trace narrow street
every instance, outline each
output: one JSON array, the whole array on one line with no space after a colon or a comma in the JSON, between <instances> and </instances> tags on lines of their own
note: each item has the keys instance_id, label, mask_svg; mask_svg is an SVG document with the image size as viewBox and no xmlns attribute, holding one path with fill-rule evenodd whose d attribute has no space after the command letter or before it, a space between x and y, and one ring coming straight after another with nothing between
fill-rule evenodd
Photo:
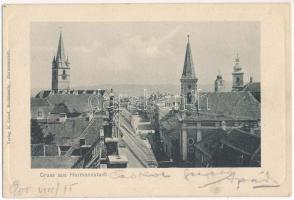
<instances>
[{"instance_id":1,"label":"narrow street","mask_svg":"<svg viewBox=\"0 0 294 200\"><path fill-rule=\"evenodd\" d=\"M119 147L119 153L122 155L126 156L128 160L128 163L127 168L144 168L144 167L141 163L136 157L130 150L128 147Z\"/></svg>"},{"instance_id":2,"label":"narrow street","mask_svg":"<svg viewBox=\"0 0 294 200\"><path fill-rule=\"evenodd\" d=\"M122 141L123 141L125 145L135 158L141 163L142 167L148 168L153 167L157 167L157 162L153 153L151 149L147 147L146 143L138 136L133 132L131 128L129 123L122 117L121 116L120 127L120 131L123 135Z\"/></svg>"}]
</instances>

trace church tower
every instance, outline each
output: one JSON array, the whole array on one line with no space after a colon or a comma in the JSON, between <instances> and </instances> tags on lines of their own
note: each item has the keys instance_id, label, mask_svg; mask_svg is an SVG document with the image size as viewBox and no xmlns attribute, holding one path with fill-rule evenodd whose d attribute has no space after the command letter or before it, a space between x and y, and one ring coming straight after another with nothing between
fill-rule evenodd
<instances>
[{"instance_id":1,"label":"church tower","mask_svg":"<svg viewBox=\"0 0 294 200\"><path fill-rule=\"evenodd\" d=\"M243 80L244 72L242 71L242 67L240 65L240 60L238 54L237 55L235 59L235 63L234 68L233 74L232 72L233 80L232 91L240 91L243 87L244 85Z\"/></svg>"},{"instance_id":2,"label":"church tower","mask_svg":"<svg viewBox=\"0 0 294 200\"><path fill-rule=\"evenodd\" d=\"M197 98L197 82L198 80L195 75L193 60L192 55L189 38L189 34L188 37L188 42L187 42L185 58L183 70L182 75L180 80L181 82L181 89L182 105L186 108L184 109L189 109L195 106Z\"/></svg>"},{"instance_id":3,"label":"church tower","mask_svg":"<svg viewBox=\"0 0 294 200\"><path fill-rule=\"evenodd\" d=\"M56 91L65 90L69 90L70 88L70 64L68 59L65 55L63 40L62 36L62 32L60 32L60 34L57 52L56 56L54 56L52 63L52 90Z\"/></svg>"}]
</instances>

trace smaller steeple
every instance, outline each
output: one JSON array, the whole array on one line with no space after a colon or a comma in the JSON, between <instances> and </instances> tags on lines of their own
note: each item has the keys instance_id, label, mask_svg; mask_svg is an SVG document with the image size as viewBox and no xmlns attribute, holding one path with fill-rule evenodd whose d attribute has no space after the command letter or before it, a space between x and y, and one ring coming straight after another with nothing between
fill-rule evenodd
<instances>
[{"instance_id":1,"label":"smaller steeple","mask_svg":"<svg viewBox=\"0 0 294 200\"><path fill-rule=\"evenodd\" d=\"M215 87L215 92L223 92L224 90L224 81L221 74L219 72L214 83Z\"/></svg>"},{"instance_id":2,"label":"smaller steeple","mask_svg":"<svg viewBox=\"0 0 294 200\"><path fill-rule=\"evenodd\" d=\"M65 64L66 62L67 67L69 67L69 63L70 64L68 56L67 56L66 60Z\"/></svg>"},{"instance_id":3,"label":"smaller steeple","mask_svg":"<svg viewBox=\"0 0 294 200\"><path fill-rule=\"evenodd\" d=\"M240 91L242 88L244 83L243 82L244 72L242 71L242 67L240 65L240 60L238 52L237 53L235 60L235 64L234 64L232 76L233 80L232 91Z\"/></svg>"},{"instance_id":4,"label":"smaller steeple","mask_svg":"<svg viewBox=\"0 0 294 200\"><path fill-rule=\"evenodd\" d=\"M241 71L242 69L240 65L240 60L238 52L237 53L235 60L234 71L236 72L237 71Z\"/></svg>"}]
</instances>

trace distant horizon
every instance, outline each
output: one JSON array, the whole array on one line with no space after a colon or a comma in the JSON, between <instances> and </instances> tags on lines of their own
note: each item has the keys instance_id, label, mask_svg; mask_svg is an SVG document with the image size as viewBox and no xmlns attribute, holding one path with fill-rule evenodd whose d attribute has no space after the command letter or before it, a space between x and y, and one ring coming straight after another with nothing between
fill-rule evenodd
<instances>
[{"instance_id":1,"label":"distant horizon","mask_svg":"<svg viewBox=\"0 0 294 200\"><path fill-rule=\"evenodd\" d=\"M127 93L135 95L142 94L144 89L151 90L151 92L155 92L157 90L163 93L165 92L175 94L180 94L180 84L98 84L100 85L82 86L72 86L71 90L82 90L103 89L114 89L115 92L122 93ZM198 84L198 89L208 92L213 92L214 90L214 85L213 83L211 84ZM34 96L39 92L43 90L51 90L51 88L31 88L31 96ZM232 86L232 82L225 82L224 85L224 90L228 92L229 91L231 91ZM247 82L244 83L247 84Z\"/></svg>"}]
</instances>

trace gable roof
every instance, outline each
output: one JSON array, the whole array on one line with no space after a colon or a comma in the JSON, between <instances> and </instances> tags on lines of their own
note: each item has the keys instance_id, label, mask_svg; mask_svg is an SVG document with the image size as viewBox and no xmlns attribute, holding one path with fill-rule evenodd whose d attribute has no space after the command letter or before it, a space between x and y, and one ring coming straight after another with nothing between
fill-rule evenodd
<instances>
[{"instance_id":1,"label":"gable roof","mask_svg":"<svg viewBox=\"0 0 294 200\"><path fill-rule=\"evenodd\" d=\"M71 113L66 105L67 104L61 103L59 104L55 104L54 108L52 109L51 114L55 114L66 113Z\"/></svg>"},{"instance_id":2,"label":"gable roof","mask_svg":"<svg viewBox=\"0 0 294 200\"><path fill-rule=\"evenodd\" d=\"M256 120L260 119L260 104L250 92L224 92L216 93L209 92L205 93L200 93L199 98L199 108L201 112L213 113L226 116L229 116L235 119L241 119Z\"/></svg>"},{"instance_id":3,"label":"gable roof","mask_svg":"<svg viewBox=\"0 0 294 200\"><path fill-rule=\"evenodd\" d=\"M260 89L261 85L260 87L260 82L251 82L253 83L248 83L243 87L242 91L255 92L259 92L260 94Z\"/></svg>"},{"instance_id":4,"label":"gable roof","mask_svg":"<svg viewBox=\"0 0 294 200\"><path fill-rule=\"evenodd\" d=\"M81 134L86 140L86 144L92 144L97 138L97 133L103 125L103 118L99 117L93 117L92 121L89 121L84 118L72 118L63 123L52 123L46 124L41 127L44 134L45 135L49 135L47 134L51 133L55 135L54 140L55 143L59 145L64 145L71 146L76 144L79 143L79 138L80 140Z\"/></svg>"},{"instance_id":5,"label":"gable roof","mask_svg":"<svg viewBox=\"0 0 294 200\"><path fill-rule=\"evenodd\" d=\"M214 153L216 152L219 145L220 144L220 140L222 136L224 131L221 129L213 129L211 130L207 129L202 131L202 136L203 136L201 141L195 144L195 147L211 159Z\"/></svg>"},{"instance_id":6,"label":"gable roof","mask_svg":"<svg viewBox=\"0 0 294 200\"><path fill-rule=\"evenodd\" d=\"M45 99L43 99L31 97L31 107L50 107L50 106L49 102Z\"/></svg>"},{"instance_id":7,"label":"gable roof","mask_svg":"<svg viewBox=\"0 0 294 200\"><path fill-rule=\"evenodd\" d=\"M221 143L222 143L236 150L246 154L249 155L253 155L258 148L260 148L260 137L257 136L238 129L234 129L226 133L221 141Z\"/></svg>"},{"instance_id":8,"label":"gable roof","mask_svg":"<svg viewBox=\"0 0 294 200\"><path fill-rule=\"evenodd\" d=\"M250 92L260 103L260 82L251 82L253 83L249 83L245 85L242 89L242 91L245 91Z\"/></svg>"}]
</instances>

